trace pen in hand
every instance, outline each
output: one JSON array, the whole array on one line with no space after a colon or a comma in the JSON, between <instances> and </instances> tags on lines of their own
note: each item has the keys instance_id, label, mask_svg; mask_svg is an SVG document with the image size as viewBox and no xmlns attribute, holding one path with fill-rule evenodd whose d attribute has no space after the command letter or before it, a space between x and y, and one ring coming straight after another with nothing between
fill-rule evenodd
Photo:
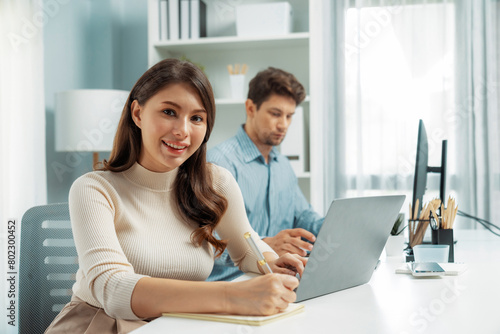
<instances>
[{"instance_id":1,"label":"pen in hand","mask_svg":"<svg viewBox=\"0 0 500 334\"><path fill-rule=\"evenodd\" d=\"M248 243L251 249L258 258L258 262L259 264L263 269L266 274L271 273L272 273L272 271L264 256L255 243L255 242L251 236L251 232L245 232L244 237Z\"/></svg>"}]
</instances>

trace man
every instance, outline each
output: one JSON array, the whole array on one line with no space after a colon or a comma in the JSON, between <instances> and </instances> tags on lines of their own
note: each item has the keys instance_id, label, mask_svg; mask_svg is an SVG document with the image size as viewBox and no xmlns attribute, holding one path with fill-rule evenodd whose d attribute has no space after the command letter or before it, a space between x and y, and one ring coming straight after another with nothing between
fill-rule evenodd
<instances>
[{"instance_id":1,"label":"man","mask_svg":"<svg viewBox=\"0 0 500 334\"><path fill-rule=\"evenodd\" d=\"M312 208L303 195L298 185L298 181L288 160L276 148L284 139L296 108L305 98L305 89L293 75L282 70L270 67L260 72L250 81L248 96L245 105L247 118L246 123L239 128L236 135L208 151L208 160L229 170L233 175L241 188L249 221L255 231L279 254L290 253L306 256L313 246L310 242L314 242L323 220ZM212 273L208 280L231 280L242 274L233 264L226 251L215 263Z\"/></svg>"}]
</instances>

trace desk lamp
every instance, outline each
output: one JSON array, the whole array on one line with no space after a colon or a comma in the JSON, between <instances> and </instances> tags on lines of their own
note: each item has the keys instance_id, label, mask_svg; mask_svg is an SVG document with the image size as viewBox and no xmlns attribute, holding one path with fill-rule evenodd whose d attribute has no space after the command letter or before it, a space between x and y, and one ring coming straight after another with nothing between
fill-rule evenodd
<instances>
[{"instance_id":1,"label":"desk lamp","mask_svg":"<svg viewBox=\"0 0 500 334\"><path fill-rule=\"evenodd\" d=\"M128 97L129 92L121 90L97 89L82 89L80 90L69 90L56 93L55 104L55 141L56 151L87 152L93 152L93 168L95 168L99 158L98 151L111 151L118 123L125 103Z\"/></svg>"}]
</instances>

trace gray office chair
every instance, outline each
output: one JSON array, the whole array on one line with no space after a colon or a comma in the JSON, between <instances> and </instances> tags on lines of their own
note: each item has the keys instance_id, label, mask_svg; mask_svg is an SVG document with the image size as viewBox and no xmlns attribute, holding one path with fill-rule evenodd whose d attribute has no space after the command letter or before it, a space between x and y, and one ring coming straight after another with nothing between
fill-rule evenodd
<instances>
[{"instance_id":1,"label":"gray office chair","mask_svg":"<svg viewBox=\"0 0 500 334\"><path fill-rule=\"evenodd\" d=\"M68 203L61 203L34 207L26 211L22 218L20 240L19 285L19 333L26 334L34 334L43 333L65 304L70 301L72 293L71 289L75 279L75 275L78 268L77 254L74 243L69 217Z\"/></svg>"}]
</instances>

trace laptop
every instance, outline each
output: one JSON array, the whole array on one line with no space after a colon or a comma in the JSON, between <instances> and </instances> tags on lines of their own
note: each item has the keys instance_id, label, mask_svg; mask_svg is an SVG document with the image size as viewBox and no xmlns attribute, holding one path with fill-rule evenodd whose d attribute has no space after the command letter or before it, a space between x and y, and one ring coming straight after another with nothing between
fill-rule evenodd
<instances>
[{"instance_id":1,"label":"laptop","mask_svg":"<svg viewBox=\"0 0 500 334\"><path fill-rule=\"evenodd\" d=\"M298 302L367 283L370 279L374 271L394 223L405 200L405 195L383 196L340 199L332 202L315 242L296 292Z\"/></svg>"}]
</instances>

